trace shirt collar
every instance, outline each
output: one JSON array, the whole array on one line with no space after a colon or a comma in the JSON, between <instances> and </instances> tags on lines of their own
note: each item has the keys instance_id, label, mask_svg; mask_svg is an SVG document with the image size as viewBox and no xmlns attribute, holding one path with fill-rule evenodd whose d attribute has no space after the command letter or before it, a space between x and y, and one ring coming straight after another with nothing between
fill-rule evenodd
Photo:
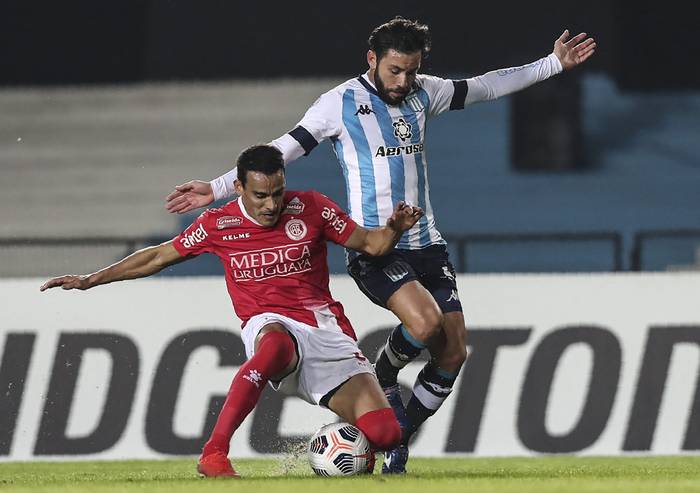
<instances>
[{"instance_id":1,"label":"shirt collar","mask_svg":"<svg viewBox=\"0 0 700 493\"><path fill-rule=\"evenodd\" d=\"M242 213L245 218L257 225L262 227L262 225L255 220L252 216L250 216L245 207L243 202L242 197L238 197L236 200L238 203Z\"/></svg>"}]
</instances>

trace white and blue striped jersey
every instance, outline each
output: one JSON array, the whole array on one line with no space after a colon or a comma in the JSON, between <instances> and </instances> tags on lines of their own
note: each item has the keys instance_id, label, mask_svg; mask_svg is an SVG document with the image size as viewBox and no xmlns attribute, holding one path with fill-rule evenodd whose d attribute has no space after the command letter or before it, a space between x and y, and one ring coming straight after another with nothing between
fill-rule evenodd
<instances>
[{"instance_id":1,"label":"white and blue striped jersey","mask_svg":"<svg viewBox=\"0 0 700 493\"><path fill-rule=\"evenodd\" d=\"M420 249L435 244L445 244L437 228L430 201L427 160L424 146L427 119L450 109L463 109L468 86L465 80L454 81L426 75L418 75L413 89L399 106L388 105L379 96L365 74L364 75L347 81L322 95L312 106L294 129L274 144L285 148L286 141L291 136L308 154L321 140L330 139L344 175L348 202L348 212L357 223L368 228L383 226L398 202L403 201L422 208L426 213L413 228L404 234L396 248L403 249Z\"/></svg>"},{"instance_id":2,"label":"white and blue striped jersey","mask_svg":"<svg viewBox=\"0 0 700 493\"><path fill-rule=\"evenodd\" d=\"M445 243L437 229L430 202L425 139L427 119L449 110L463 109L466 104L492 100L527 87L561 72L562 66L556 55L552 54L526 65L497 70L464 80L453 80L418 74L413 89L400 106L389 106L381 100L366 74L347 81L320 96L293 130L271 142L282 152L286 164L308 153L323 140L330 139L345 177L349 214L360 225L370 228L384 225L397 203L402 200L423 208L425 215L413 228L404 234L396 248L403 249L421 249L431 245ZM236 177L236 168L210 182L216 200L235 194L232 185Z\"/></svg>"}]
</instances>

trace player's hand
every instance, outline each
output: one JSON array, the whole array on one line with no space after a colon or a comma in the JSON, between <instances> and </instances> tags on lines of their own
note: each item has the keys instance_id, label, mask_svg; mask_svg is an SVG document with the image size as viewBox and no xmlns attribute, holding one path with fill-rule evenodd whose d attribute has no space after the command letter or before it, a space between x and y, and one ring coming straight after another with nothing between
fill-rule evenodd
<instances>
[{"instance_id":1,"label":"player's hand","mask_svg":"<svg viewBox=\"0 0 700 493\"><path fill-rule=\"evenodd\" d=\"M425 214L420 207L408 205L404 201L400 201L397 205L391 217L387 219L387 226L397 231L405 232L415 225L418 220Z\"/></svg>"},{"instance_id":2,"label":"player's hand","mask_svg":"<svg viewBox=\"0 0 700 493\"><path fill-rule=\"evenodd\" d=\"M596 46L594 38L587 38L587 33L581 33L568 40L570 34L567 28L562 34L554 43L554 53L560 61L564 70L568 70L582 63L594 54Z\"/></svg>"},{"instance_id":3,"label":"player's hand","mask_svg":"<svg viewBox=\"0 0 700 493\"><path fill-rule=\"evenodd\" d=\"M65 290L77 289L84 290L91 288L87 275L64 275L66 276L57 277L49 280L40 287L40 291L44 291L51 288L60 287Z\"/></svg>"},{"instance_id":4,"label":"player's hand","mask_svg":"<svg viewBox=\"0 0 700 493\"><path fill-rule=\"evenodd\" d=\"M176 186L174 191L169 194L166 198L166 208L169 212L174 213L182 214L198 208L204 207L210 204L214 201L213 191L209 182L194 180L184 184Z\"/></svg>"}]
</instances>

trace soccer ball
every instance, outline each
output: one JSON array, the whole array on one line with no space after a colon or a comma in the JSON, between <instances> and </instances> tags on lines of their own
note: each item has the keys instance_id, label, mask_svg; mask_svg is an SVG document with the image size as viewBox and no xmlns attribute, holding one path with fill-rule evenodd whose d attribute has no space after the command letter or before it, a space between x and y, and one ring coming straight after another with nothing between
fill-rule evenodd
<instances>
[{"instance_id":1,"label":"soccer ball","mask_svg":"<svg viewBox=\"0 0 700 493\"><path fill-rule=\"evenodd\" d=\"M313 436L309 442L308 449L308 456L311 467L318 476L345 476L371 472L374 457L368 439L359 429L348 423L336 423L323 426Z\"/></svg>"}]
</instances>

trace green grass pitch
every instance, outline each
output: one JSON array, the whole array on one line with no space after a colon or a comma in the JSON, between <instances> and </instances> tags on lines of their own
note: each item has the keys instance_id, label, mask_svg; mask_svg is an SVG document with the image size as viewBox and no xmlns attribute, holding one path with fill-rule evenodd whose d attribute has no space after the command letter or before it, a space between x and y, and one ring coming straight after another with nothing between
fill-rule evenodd
<instances>
[{"instance_id":1,"label":"green grass pitch","mask_svg":"<svg viewBox=\"0 0 700 493\"><path fill-rule=\"evenodd\" d=\"M234 465L244 478L239 480L201 479L195 471L195 460L66 462L0 463L0 491L27 492L124 492L204 493L231 492L261 493L274 492L332 493L349 491L354 493L469 492L519 492L615 492L700 492L700 456L658 457L567 457L410 459L408 475L387 477L376 473L371 476L343 478L320 478L313 475L303 458L288 458L256 460L235 460Z\"/></svg>"}]
</instances>

